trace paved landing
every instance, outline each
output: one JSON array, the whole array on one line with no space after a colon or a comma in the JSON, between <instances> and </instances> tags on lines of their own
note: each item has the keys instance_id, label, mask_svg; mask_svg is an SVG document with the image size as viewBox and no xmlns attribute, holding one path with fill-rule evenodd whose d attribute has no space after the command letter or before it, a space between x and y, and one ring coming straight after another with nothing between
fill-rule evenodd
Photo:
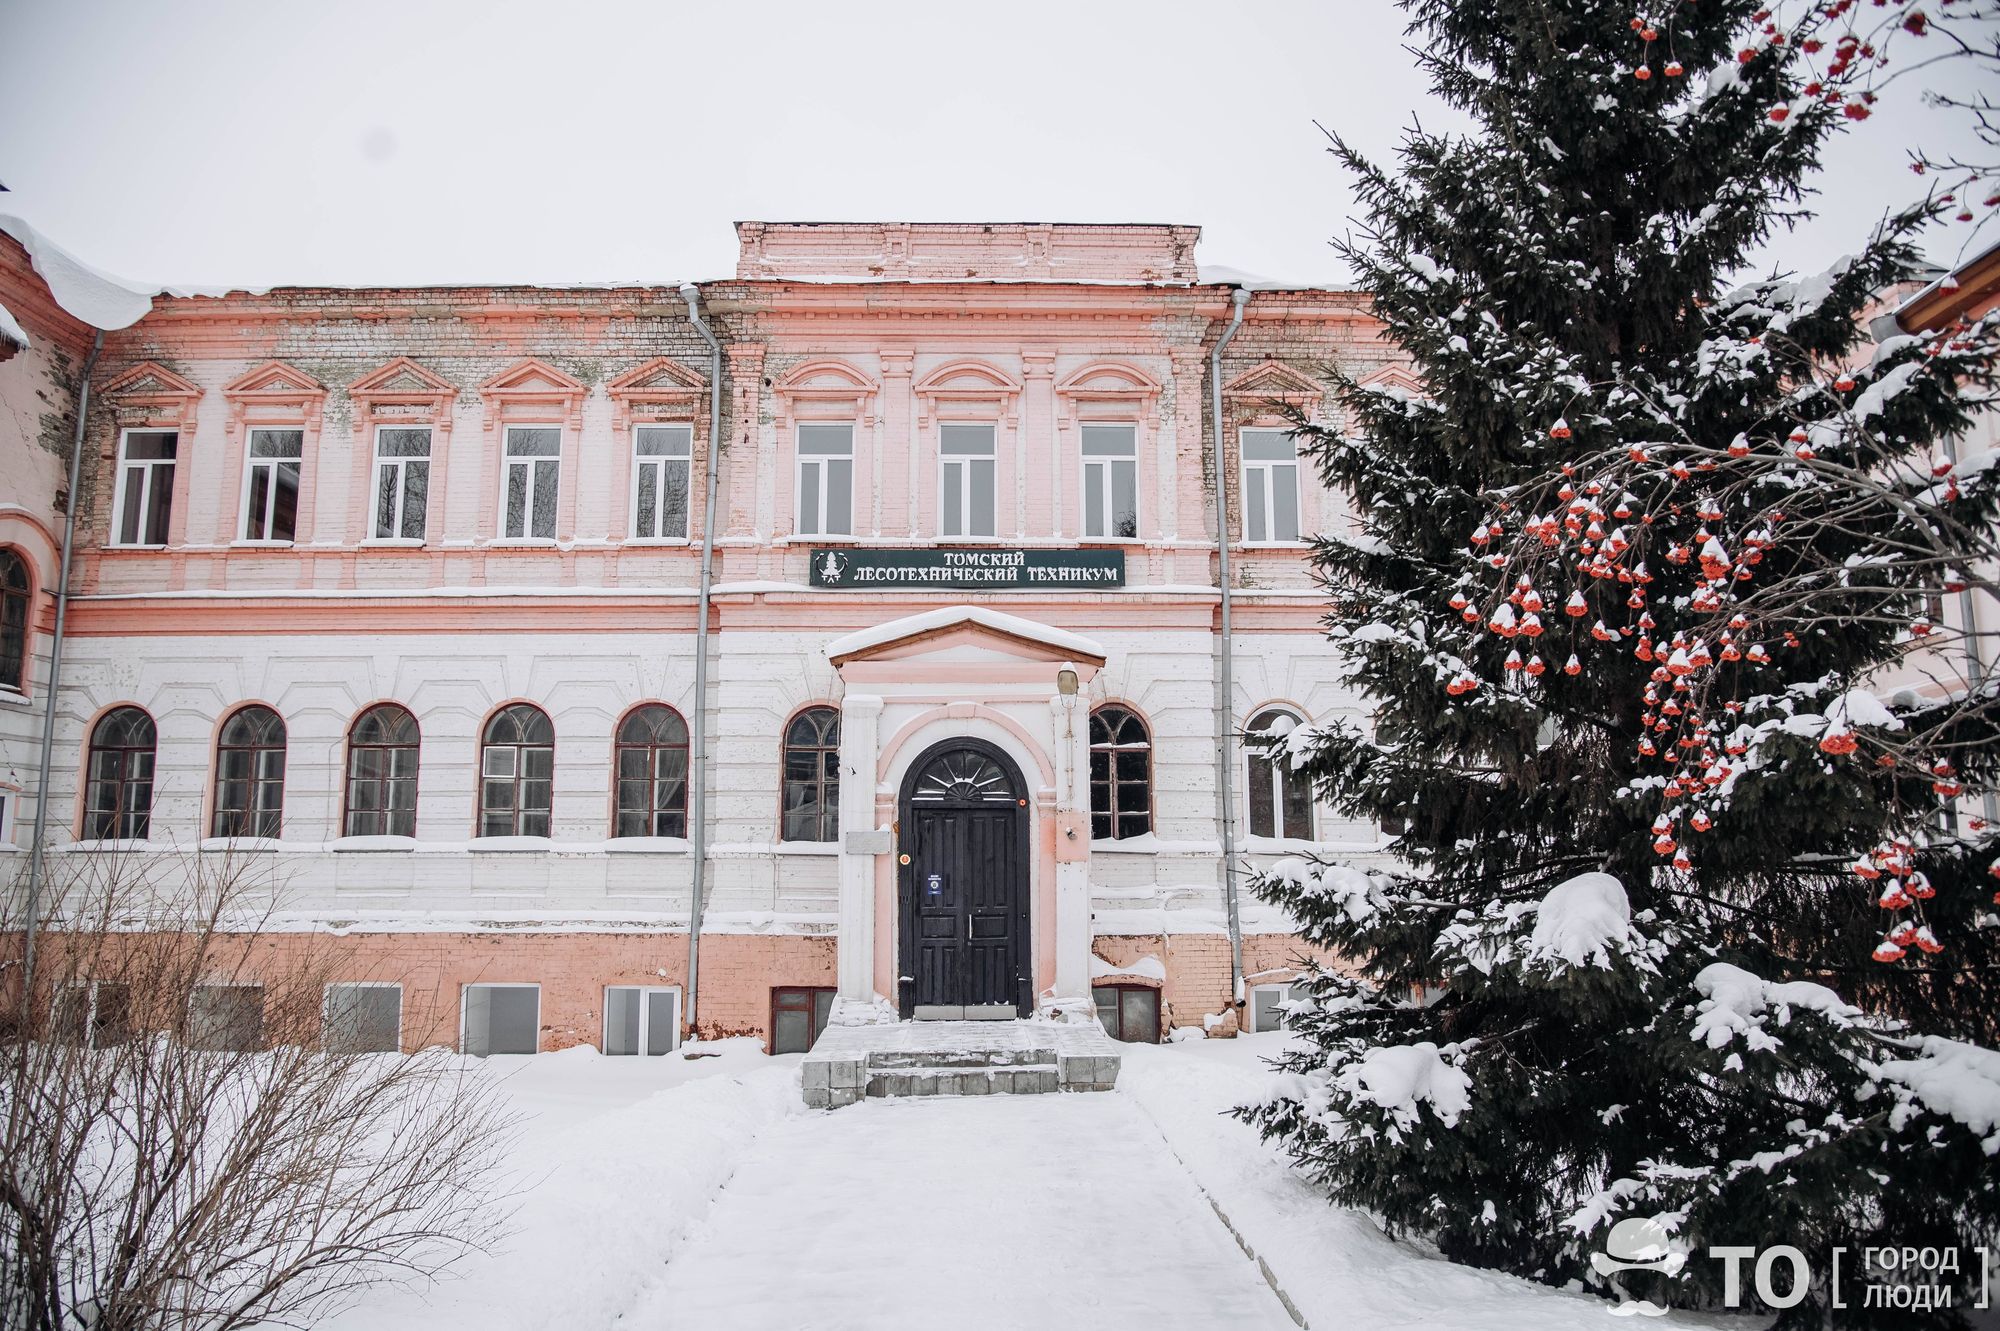
<instances>
[{"instance_id":1,"label":"paved landing","mask_svg":"<svg viewBox=\"0 0 2000 1331\"><path fill-rule=\"evenodd\" d=\"M705 1219L620 1327L698 1331L859 1331L1087 1327L1097 1331L1157 1331L1169 1327L1227 1327L1234 1331L1291 1331L1292 1323L1151 1124L1124 1095L1108 1094L867 1101L843 1110L790 1117L760 1137Z\"/></svg>"}]
</instances>

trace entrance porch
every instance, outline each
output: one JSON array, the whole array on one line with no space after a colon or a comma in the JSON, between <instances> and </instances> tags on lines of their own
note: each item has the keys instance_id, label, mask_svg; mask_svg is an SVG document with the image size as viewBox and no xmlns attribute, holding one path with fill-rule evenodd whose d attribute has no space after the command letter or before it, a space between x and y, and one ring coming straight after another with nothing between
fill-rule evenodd
<instances>
[{"instance_id":1,"label":"entrance porch","mask_svg":"<svg viewBox=\"0 0 2000 1331\"><path fill-rule=\"evenodd\" d=\"M1119 1048L1094 1021L905 1021L860 1025L828 1025L801 1065L805 1103L814 1108L837 1108L868 1098L1104 1091L1114 1088L1120 1067Z\"/></svg>"}]
</instances>

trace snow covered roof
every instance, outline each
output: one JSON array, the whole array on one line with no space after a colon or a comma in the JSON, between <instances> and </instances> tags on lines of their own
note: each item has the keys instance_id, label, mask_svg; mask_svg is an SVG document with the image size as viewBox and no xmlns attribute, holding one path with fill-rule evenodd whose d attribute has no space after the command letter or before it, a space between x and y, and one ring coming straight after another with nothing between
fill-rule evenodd
<instances>
[{"instance_id":1,"label":"snow covered roof","mask_svg":"<svg viewBox=\"0 0 2000 1331\"><path fill-rule=\"evenodd\" d=\"M29 350L30 344L27 334L18 321L4 305L0 305L0 350L10 355L16 352Z\"/></svg>"},{"instance_id":2,"label":"snow covered roof","mask_svg":"<svg viewBox=\"0 0 2000 1331\"><path fill-rule=\"evenodd\" d=\"M0 229L24 247L34 268L48 286L56 302L73 317L94 328L109 330L130 326L149 312L157 289L109 275L75 258L16 215L0 213Z\"/></svg>"},{"instance_id":3,"label":"snow covered roof","mask_svg":"<svg viewBox=\"0 0 2000 1331\"><path fill-rule=\"evenodd\" d=\"M1025 618L974 605L957 605L921 612L848 634L827 643L824 653L835 662L895 642L965 624L976 625L1013 638L1043 644L1056 650L1100 665L1107 656L1105 648L1092 639Z\"/></svg>"},{"instance_id":4,"label":"snow covered roof","mask_svg":"<svg viewBox=\"0 0 2000 1331\"><path fill-rule=\"evenodd\" d=\"M1889 334L1899 331L1911 332L1945 323L1985 301L1991 300L2000 289L2000 242L1996 242L1908 297L1893 312L1896 328L1883 330Z\"/></svg>"}]
</instances>

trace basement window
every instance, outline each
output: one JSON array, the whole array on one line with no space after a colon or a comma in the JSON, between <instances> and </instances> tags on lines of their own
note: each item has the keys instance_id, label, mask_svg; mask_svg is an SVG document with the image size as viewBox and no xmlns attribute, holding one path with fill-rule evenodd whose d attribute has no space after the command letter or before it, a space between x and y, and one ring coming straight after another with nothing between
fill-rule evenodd
<instances>
[{"instance_id":1,"label":"basement window","mask_svg":"<svg viewBox=\"0 0 2000 1331\"><path fill-rule=\"evenodd\" d=\"M249 1052L263 1048L263 988L257 984L196 985L190 997L187 1026L187 1042L191 1048L229 1052Z\"/></svg>"},{"instance_id":2,"label":"basement window","mask_svg":"<svg viewBox=\"0 0 2000 1331\"><path fill-rule=\"evenodd\" d=\"M1282 1030L1283 1004L1301 1000L1307 996L1302 985L1295 983L1287 985L1262 985L1254 987L1250 993L1251 1031L1256 1033Z\"/></svg>"},{"instance_id":3,"label":"basement window","mask_svg":"<svg viewBox=\"0 0 2000 1331\"><path fill-rule=\"evenodd\" d=\"M57 1043L95 1048L105 1048L124 1043L131 1038L129 990L125 984L117 982L80 982L65 987L57 995L52 1015L53 1036Z\"/></svg>"},{"instance_id":4,"label":"basement window","mask_svg":"<svg viewBox=\"0 0 2000 1331\"><path fill-rule=\"evenodd\" d=\"M660 1056L672 1052L677 1043L679 990L665 987L612 986L606 989L603 1050L606 1055L625 1056Z\"/></svg>"},{"instance_id":5,"label":"basement window","mask_svg":"<svg viewBox=\"0 0 2000 1331\"><path fill-rule=\"evenodd\" d=\"M781 987L772 989L771 1053L775 1054L807 1052L826 1027L836 989L828 987Z\"/></svg>"},{"instance_id":6,"label":"basement window","mask_svg":"<svg viewBox=\"0 0 2000 1331\"><path fill-rule=\"evenodd\" d=\"M323 1012L323 1044L329 1052L340 1053L399 1052L402 1009L401 984L377 982L331 984L326 987Z\"/></svg>"},{"instance_id":7,"label":"basement window","mask_svg":"<svg viewBox=\"0 0 2000 1331\"><path fill-rule=\"evenodd\" d=\"M539 984L468 984L463 988L462 1053L476 1057L515 1054L533 1054L539 1051Z\"/></svg>"},{"instance_id":8,"label":"basement window","mask_svg":"<svg viewBox=\"0 0 2000 1331\"><path fill-rule=\"evenodd\" d=\"M1093 986L1093 994L1099 1019L1108 1035L1123 1042L1160 1043L1160 1019L1159 990L1148 986L1128 985Z\"/></svg>"}]
</instances>

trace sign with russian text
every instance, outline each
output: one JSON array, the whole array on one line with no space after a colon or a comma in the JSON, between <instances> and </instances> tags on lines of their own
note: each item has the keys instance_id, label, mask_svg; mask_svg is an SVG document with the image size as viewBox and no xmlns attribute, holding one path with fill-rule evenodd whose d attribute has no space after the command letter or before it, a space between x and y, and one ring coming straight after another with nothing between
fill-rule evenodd
<instances>
[{"instance_id":1,"label":"sign with russian text","mask_svg":"<svg viewBox=\"0 0 2000 1331\"><path fill-rule=\"evenodd\" d=\"M917 587L999 590L1058 590L1122 588L1125 584L1125 552L1117 549L1031 549L986 547L922 549L814 548L811 557L809 585L822 588Z\"/></svg>"}]
</instances>

